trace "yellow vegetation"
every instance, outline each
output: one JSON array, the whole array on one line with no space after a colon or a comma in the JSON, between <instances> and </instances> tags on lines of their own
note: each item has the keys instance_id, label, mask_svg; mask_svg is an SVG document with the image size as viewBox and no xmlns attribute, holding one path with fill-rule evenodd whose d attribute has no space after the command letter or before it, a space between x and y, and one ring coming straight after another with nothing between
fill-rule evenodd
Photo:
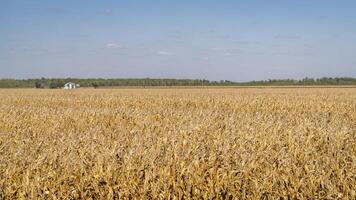
<instances>
[{"instance_id":1,"label":"yellow vegetation","mask_svg":"<svg viewBox=\"0 0 356 200\"><path fill-rule=\"evenodd\" d=\"M287 199L356 199L356 88L266 88L262 89L222 88L181 89L83 89L70 91L22 89L12 90L0 90L0 199L90 199L136 198L141 199L186 199L193 198L214 199L276 199L280 197Z\"/></svg>"}]
</instances>

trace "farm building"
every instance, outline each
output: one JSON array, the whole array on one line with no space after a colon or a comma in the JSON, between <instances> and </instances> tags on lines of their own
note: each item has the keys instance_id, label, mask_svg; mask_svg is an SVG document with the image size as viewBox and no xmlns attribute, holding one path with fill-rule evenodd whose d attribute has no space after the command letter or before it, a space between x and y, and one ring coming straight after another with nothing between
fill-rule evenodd
<instances>
[{"instance_id":1,"label":"farm building","mask_svg":"<svg viewBox=\"0 0 356 200\"><path fill-rule=\"evenodd\" d=\"M75 89L80 87L80 85L78 84L76 84L72 82L69 82L64 85L64 89Z\"/></svg>"}]
</instances>

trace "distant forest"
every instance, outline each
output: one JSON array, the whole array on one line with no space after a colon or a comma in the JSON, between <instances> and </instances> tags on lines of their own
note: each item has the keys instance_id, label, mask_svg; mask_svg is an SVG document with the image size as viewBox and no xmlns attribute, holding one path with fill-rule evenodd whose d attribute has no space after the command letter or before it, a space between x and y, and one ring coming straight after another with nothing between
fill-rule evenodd
<instances>
[{"instance_id":1,"label":"distant forest","mask_svg":"<svg viewBox=\"0 0 356 200\"><path fill-rule=\"evenodd\" d=\"M53 78L29 79L0 79L0 88L62 88L66 82L73 82L80 85L82 87L92 87L96 88L101 87L109 87L132 86L298 86L329 85L356 85L356 78L327 78L326 77L317 79L311 78L306 78L299 80L288 79L268 80L244 82L234 82L226 80L216 81L193 79L152 79L148 78L140 79L100 79L102 78L92 79L65 78L61 79Z\"/></svg>"}]
</instances>

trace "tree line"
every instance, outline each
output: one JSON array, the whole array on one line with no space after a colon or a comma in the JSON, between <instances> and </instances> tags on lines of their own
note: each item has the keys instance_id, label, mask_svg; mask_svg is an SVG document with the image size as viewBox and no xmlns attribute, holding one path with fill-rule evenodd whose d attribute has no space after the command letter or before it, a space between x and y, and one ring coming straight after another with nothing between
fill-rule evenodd
<instances>
[{"instance_id":1,"label":"tree line","mask_svg":"<svg viewBox=\"0 0 356 200\"><path fill-rule=\"evenodd\" d=\"M257 81L243 82L235 82L227 80L215 81L211 81L203 79L153 79L149 78L137 79L114 79L92 78L87 79L73 78L51 78L29 79L0 79L0 88L62 88L66 82L73 82L80 85L82 87L92 87L96 88L101 87L109 87L132 86L206 86L292 86L315 85L356 85L356 78L340 77L342 78L332 78L324 77L322 78L305 78L300 80L290 79L273 79Z\"/></svg>"}]
</instances>

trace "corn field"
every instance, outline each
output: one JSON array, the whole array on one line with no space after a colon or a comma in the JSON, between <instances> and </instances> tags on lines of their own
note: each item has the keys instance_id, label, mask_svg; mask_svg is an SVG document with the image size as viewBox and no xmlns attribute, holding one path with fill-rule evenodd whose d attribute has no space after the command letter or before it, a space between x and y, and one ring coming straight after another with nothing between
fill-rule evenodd
<instances>
[{"instance_id":1,"label":"corn field","mask_svg":"<svg viewBox=\"0 0 356 200\"><path fill-rule=\"evenodd\" d=\"M279 199L356 199L356 88L186 88L150 89L81 89L69 91L60 90L10 89L0 90L0 199Z\"/></svg>"}]
</instances>

